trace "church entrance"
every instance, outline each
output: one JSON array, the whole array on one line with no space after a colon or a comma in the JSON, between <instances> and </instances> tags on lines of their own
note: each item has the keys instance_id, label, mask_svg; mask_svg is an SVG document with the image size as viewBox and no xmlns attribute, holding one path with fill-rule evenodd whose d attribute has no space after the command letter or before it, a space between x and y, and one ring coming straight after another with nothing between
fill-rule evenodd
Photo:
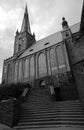
<instances>
[{"instance_id":1,"label":"church entrance","mask_svg":"<svg viewBox=\"0 0 84 130\"><path fill-rule=\"evenodd\" d=\"M41 79L39 84L41 88L42 87L46 87L46 81Z\"/></svg>"}]
</instances>

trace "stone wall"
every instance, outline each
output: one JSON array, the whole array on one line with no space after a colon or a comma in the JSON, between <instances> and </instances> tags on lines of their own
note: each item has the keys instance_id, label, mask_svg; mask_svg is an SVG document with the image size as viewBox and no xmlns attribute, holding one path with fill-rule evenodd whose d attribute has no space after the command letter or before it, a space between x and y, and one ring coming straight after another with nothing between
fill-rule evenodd
<instances>
[{"instance_id":1,"label":"stone wall","mask_svg":"<svg viewBox=\"0 0 84 130\"><path fill-rule=\"evenodd\" d=\"M73 65L73 70L75 78L78 91L79 95L83 108L84 110L84 60L80 62Z\"/></svg>"},{"instance_id":2,"label":"stone wall","mask_svg":"<svg viewBox=\"0 0 84 130\"><path fill-rule=\"evenodd\" d=\"M11 99L7 101L0 102L0 123L3 124L4 124L8 126L13 127L15 124L16 126L16 124L18 120L18 108L17 101L13 99Z\"/></svg>"}]
</instances>

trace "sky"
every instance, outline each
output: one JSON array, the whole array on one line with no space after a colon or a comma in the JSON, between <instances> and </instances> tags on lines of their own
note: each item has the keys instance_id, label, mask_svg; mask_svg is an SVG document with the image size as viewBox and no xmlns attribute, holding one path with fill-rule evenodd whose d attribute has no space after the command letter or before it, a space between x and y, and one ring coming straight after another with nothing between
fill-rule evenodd
<instances>
[{"instance_id":1,"label":"sky","mask_svg":"<svg viewBox=\"0 0 84 130\"><path fill-rule=\"evenodd\" d=\"M69 26L70 26L80 21L81 17L81 13L82 9L83 0L0 0L0 82L1 82L3 63L4 59L5 59L12 56L13 55L14 39L17 28L20 31L22 23L24 12L25 6L27 1L27 3L29 16L31 29L32 33L35 32L36 38L36 40L42 39L42 38L54 33L62 29L61 22L62 24L62 17L65 17L68 22Z\"/></svg>"}]
</instances>

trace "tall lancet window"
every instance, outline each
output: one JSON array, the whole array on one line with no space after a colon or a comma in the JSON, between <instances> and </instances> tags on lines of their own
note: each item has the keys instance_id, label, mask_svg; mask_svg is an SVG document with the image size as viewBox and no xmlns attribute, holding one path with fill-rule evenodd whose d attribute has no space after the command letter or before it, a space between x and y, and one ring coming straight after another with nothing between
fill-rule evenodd
<instances>
[{"instance_id":1,"label":"tall lancet window","mask_svg":"<svg viewBox=\"0 0 84 130\"><path fill-rule=\"evenodd\" d=\"M60 44L59 47L58 45L56 49L57 53L58 61L59 68L59 72L65 72L66 68L64 58L63 49L62 51L62 46Z\"/></svg>"},{"instance_id":2,"label":"tall lancet window","mask_svg":"<svg viewBox=\"0 0 84 130\"><path fill-rule=\"evenodd\" d=\"M50 58L51 70L52 74L56 74L58 71L57 67L57 63L56 56L55 49L51 49L50 52Z\"/></svg>"},{"instance_id":3,"label":"tall lancet window","mask_svg":"<svg viewBox=\"0 0 84 130\"><path fill-rule=\"evenodd\" d=\"M10 64L8 64L8 68L7 75L8 83L11 83L12 77L12 68Z\"/></svg>"},{"instance_id":4,"label":"tall lancet window","mask_svg":"<svg viewBox=\"0 0 84 130\"><path fill-rule=\"evenodd\" d=\"M18 62L15 63L14 72L14 82L16 83L17 82L18 72Z\"/></svg>"},{"instance_id":5,"label":"tall lancet window","mask_svg":"<svg viewBox=\"0 0 84 130\"><path fill-rule=\"evenodd\" d=\"M22 82L23 75L22 66L22 60L20 60L19 63L19 69L18 78L19 82Z\"/></svg>"},{"instance_id":6,"label":"tall lancet window","mask_svg":"<svg viewBox=\"0 0 84 130\"><path fill-rule=\"evenodd\" d=\"M24 67L24 78L25 80L29 80L29 58L27 58L26 60L25 58Z\"/></svg>"},{"instance_id":7,"label":"tall lancet window","mask_svg":"<svg viewBox=\"0 0 84 130\"><path fill-rule=\"evenodd\" d=\"M68 56L65 44L63 44L64 53L66 65L67 71L70 71L70 68Z\"/></svg>"},{"instance_id":8,"label":"tall lancet window","mask_svg":"<svg viewBox=\"0 0 84 130\"><path fill-rule=\"evenodd\" d=\"M39 56L38 62L39 60L38 64L39 62L39 77L47 76L47 71L46 62L46 58L44 53L41 53Z\"/></svg>"},{"instance_id":9,"label":"tall lancet window","mask_svg":"<svg viewBox=\"0 0 84 130\"><path fill-rule=\"evenodd\" d=\"M30 59L30 80L34 79L34 58L33 55Z\"/></svg>"}]
</instances>

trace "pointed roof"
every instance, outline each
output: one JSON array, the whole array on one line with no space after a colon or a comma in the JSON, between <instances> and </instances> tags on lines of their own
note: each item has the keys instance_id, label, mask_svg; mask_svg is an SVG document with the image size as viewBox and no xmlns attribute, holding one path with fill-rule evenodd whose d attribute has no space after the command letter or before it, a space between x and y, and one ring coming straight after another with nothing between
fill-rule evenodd
<instances>
[{"instance_id":1,"label":"pointed roof","mask_svg":"<svg viewBox=\"0 0 84 130\"><path fill-rule=\"evenodd\" d=\"M22 32L26 31L31 34L30 25L28 13L27 7L27 3L25 9L23 20L23 21L21 29L21 33Z\"/></svg>"},{"instance_id":2,"label":"pointed roof","mask_svg":"<svg viewBox=\"0 0 84 130\"><path fill-rule=\"evenodd\" d=\"M83 1L83 5L81 18L80 29L80 35L82 36L84 33L84 0Z\"/></svg>"}]
</instances>

